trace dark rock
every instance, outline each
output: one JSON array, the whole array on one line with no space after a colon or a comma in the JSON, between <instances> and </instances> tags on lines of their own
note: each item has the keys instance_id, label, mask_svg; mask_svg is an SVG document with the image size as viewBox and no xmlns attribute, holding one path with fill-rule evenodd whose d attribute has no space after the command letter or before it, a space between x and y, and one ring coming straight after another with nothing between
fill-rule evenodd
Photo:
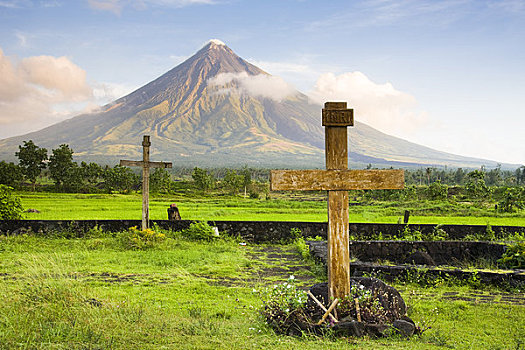
<instances>
[{"instance_id":1,"label":"dark rock","mask_svg":"<svg viewBox=\"0 0 525 350\"><path fill-rule=\"evenodd\" d=\"M318 283L314 285L310 288L310 292L314 295L317 300L322 303L325 307L329 307L328 299L329 301L328 290L328 285L327 281L322 283ZM310 296L309 295L307 302L307 306L309 306L318 307L316 303L312 300Z\"/></svg>"},{"instance_id":2,"label":"dark rock","mask_svg":"<svg viewBox=\"0 0 525 350\"><path fill-rule=\"evenodd\" d=\"M383 337L387 335L387 331L392 328L391 327L391 326L387 324L365 324L365 330L366 334L372 337Z\"/></svg>"},{"instance_id":3,"label":"dark rock","mask_svg":"<svg viewBox=\"0 0 525 350\"><path fill-rule=\"evenodd\" d=\"M332 328L334 332L338 335L351 336L360 337L364 335L365 333L365 324L361 322L355 321L351 321L349 322L339 322L335 324Z\"/></svg>"},{"instance_id":4,"label":"dark rock","mask_svg":"<svg viewBox=\"0 0 525 350\"><path fill-rule=\"evenodd\" d=\"M391 326L386 324L375 324L359 322L354 320L347 322L339 322L333 325L332 328L336 335L349 336L360 337L366 335L373 337L384 337L389 329L391 329Z\"/></svg>"},{"instance_id":5,"label":"dark rock","mask_svg":"<svg viewBox=\"0 0 525 350\"><path fill-rule=\"evenodd\" d=\"M406 337L410 337L414 334L415 330L416 329L414 324L405 320L401 319L397 320L395 320L392 325L393 328L400 334Z\"/></svg>"},{"instance_id":6,"label":"dark rock","mask_svg":"<svg viewBox=\"0 0 525 350\"><path fill-rule=\"evenodd\" d=\"M19 235L28 234L32 232L31 227L27 228L23 227L20 227L18 228L12 232L10 233L14 236Z\"/></svg>"},{"instance_id":7,"label":"dark rock","mask_svg":"<svg viewBox=\"0 0 525 350\"><path fill-rule=\"evenodd\" d=\"M83 301L87 302L86 303L92 306L96 307L100 307L102 306L102 302L94 298L89 298Z\"/></svg>"},{"instance_id":8,"label":"dark rock","mask_svg":"<svg viewBox=\"0 0 525 350\"><path fill-rule=\"evenodd\" d=\"M415 326L415 322L409 317L405 315L406 316L403 316L399 319L407 322L408 322Z\"/></svg>"},{"instance_id":9,"label":"dark rock","mask_svg":"<svg viewBox=\"0 0 525 350\"><path fill-rule=\"evenodd\" d=\"M343 318L339 321L342 322L346 322L357 321L351 316L347 316Z\"/></svg>"},{"instance_id":10,"label":"dark rock","mask_svg":"<svg viewBox=\"0 0 525 350\"><path fill-rule=\"evenodd\" d=\"M351 277L351 284L358 284L364 286L364 288L371 291L372 295L379 299L382 306L386 311L386 319L390 322L401 318L406 315L406 304L398 291L394 288L375 278L361 277ZM328 283L318 283L311 287L310 291L325 307L329 307L328 287ZM307 304L307 307L319 310L316 314L324 314L309 296Z\"/></svg>"},{"instance_id":11,"label":"dark rock","mask_svg":"<svg viewBox=\"0 0 525 350\"><path fill-rule=\"evenodd\" d=\"M359 277L350 278L352 283L359 283L372 292L379 300L384 309L387 310L387 317L392 321L406 315L406 304L398 291L377 278Z\"/></svg>"},{"instance_id":12,"label":"dark rock","mask_svg":"<svg viewBox=\"0 0 525 350\"><path fill-rule=\"evenodd\" d=\"M419 265L436 266L436 264L434 260L427 252L417 251L409 255L405 262L405 263Z\"/></svg>"}]
</instances>

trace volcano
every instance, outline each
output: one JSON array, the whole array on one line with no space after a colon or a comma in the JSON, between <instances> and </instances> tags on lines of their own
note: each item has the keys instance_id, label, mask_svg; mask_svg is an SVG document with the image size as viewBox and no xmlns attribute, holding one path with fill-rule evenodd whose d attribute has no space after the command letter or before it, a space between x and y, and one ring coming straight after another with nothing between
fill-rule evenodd
<instances>
[{"instance_id":1,"label":"volcano","mask_svg":"<svg viewBox=\"0 0 525 350\"><path fill-rule=\"evenodd\" d=\"M0 159L13 159L18 146L31 138L36 144L49 150L67 143L75 152L75 159L111 164L117 163L119 159L142 156L140 144L143 135L152 135L151 158L172 162L177 166L243 166L305 168L324 167L324 131L321 125L321 106L310 102L307 96L295 90L281 79L273 76L239 57L225 44L217 40L211 40L193 56L153 81L93 113L80 115L32 133L6 139L0 141ZM369 163L379 167L392 166L438 166L463 167L496 166L495 162L458 156L424 147L380 132L361 122L349 129L349 164L358 168Z\"/></svg>"}]
</instances>

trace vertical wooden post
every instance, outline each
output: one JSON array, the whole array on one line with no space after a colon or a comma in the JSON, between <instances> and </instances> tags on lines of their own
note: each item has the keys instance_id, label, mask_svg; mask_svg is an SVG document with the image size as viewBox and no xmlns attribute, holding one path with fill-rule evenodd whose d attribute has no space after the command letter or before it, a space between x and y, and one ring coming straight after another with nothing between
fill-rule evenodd
<instances>
[{"instance_id":1,"label":"vertical wooden post","mask_svg":"<svg viewBox=\"0 0 525 350\"><path fill-rule=\"evenodd\" d=\"M329 190L328 195L328 267L329 295L332 298L342 298L350 294L350 269L349 246L349 216L348 193L346 190L341 191ZM332 125L335 117L323 118L323 125L325 125L325 138L326 170L344 170L348 169L347 131L347 125ZM327 102L322 115L326 117L346 109L346 103L335 103ZM337 120L337 124L341 121Z\"/></svg>"},{"instance_id":2,"label":"vertical wooden post","mask_svg":"<svg viewBox=\"0 0 525 350\"><path fill-rule=\"evenodd\" d=\"M142 230L146 230L149 226L149 149L151 145L150 136L144 135L142 144L143 148L143 157L142 188L142 195L143 199L142 212Z\"/></svg>"}]
</instances>

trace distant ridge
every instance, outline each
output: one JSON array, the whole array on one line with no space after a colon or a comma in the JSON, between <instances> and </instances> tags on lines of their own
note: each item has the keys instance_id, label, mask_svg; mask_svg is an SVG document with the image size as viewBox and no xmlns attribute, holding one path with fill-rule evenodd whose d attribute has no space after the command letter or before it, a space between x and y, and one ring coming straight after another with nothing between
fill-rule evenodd
<instances>
[{"instance_id":1,"label":"distant ridge","mask_svg":"<svg viewBox=\"0 0 525 350\"><path fill-rule=\"evenodd\" d=\"M31 138L38 146L52 149L63 143L69 144L75 152L75 159L113 164L124 157L140 157L142 135L152 135L152 157L173 162L175 166L243 166L302 168L324 168L324 131L321 125L321 106L311 103L306 95L294 90L281 98L274 98L272 89L267 89L258 94L253 92L253 88L277 78L237 56L230 48L218 39L213 39L194 55L158 78L129 94L103 107L97 113L83 114L32 133L0 140L0 159L12 160L20 144ZM498 164L494 161L458 156L418 145L380 132L365 124L357 122L349 131L349 157L351 167L362 167L369 163L377 167L400 167L439 166L477 168L483 165L490 168Z\"/></svg>"}]
</instances>

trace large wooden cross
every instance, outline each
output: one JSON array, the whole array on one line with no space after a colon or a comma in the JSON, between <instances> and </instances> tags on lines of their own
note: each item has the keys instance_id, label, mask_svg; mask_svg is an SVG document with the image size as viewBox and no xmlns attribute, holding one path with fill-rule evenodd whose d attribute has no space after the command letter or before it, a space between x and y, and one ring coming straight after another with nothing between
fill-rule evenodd
<instances>
[{"instance_id":1,"label":"large wooden cross","mask_svg":"<svg viewBox=\"0 0 525 350\"><path fill-rule=\"evenodd\" d=\"M171 168L173 163L167 162L149 162L149 149L151 145L150 136L144 134L142 143L143 149L143 161L120 160L120 166L135 166L142 167L143 170L142 175L142 195L143 199L142 204L142 230L146 230L149 226L149 168Z\"/></svg>"},{"instance_id":2,"label":"large wooden cross","mask_svg":"<svg viewBox=\"0 0 525 350\"><path fill-rule=\"evenodd\" d=\"M328 277L329 293L330 297L340 299L350 294L349 220L349 211L348 190L365 189L402 189L404 185L404 170L348 170L347 126L353 126L353 109L347 109L347 102L326 102L325 107L322 111L322 124L325 128L325 142L326 170L271 170L271 190L328 190Z\"/></svg>"}]
</instances>

